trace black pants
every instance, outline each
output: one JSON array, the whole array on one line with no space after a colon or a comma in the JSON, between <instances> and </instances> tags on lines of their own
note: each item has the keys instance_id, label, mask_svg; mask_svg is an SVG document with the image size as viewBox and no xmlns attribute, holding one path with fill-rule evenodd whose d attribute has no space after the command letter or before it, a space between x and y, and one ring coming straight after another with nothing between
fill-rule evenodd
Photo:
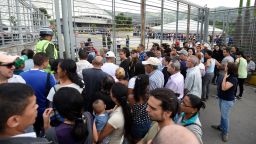
<instances>
[{"instance_id":1,"label":"black pants","mask_svg":"<svg viewBox=\"0 0 256 144\"><path fill-rule=\"evenodd\" d=\"M244 89L243 84L244 86L245 78L238 78L239 94L239 95L237 96L242 97ZM238 88L237 87L237 89L238 89ZM236 92L237 92L237 91L236 90Z\"/></svg>"},{"instance_id":2,"label":"black pants","mask_svg":"<svg viewBox=\"0 0 256 144\"><path fill-rule=\"evenodd\" d=\"M217 80L219 75L219 68L218 70L217 66L215 66L214 71L214 75L212 79L212 83L216 83Z\"/></svg>"}]
</instances>

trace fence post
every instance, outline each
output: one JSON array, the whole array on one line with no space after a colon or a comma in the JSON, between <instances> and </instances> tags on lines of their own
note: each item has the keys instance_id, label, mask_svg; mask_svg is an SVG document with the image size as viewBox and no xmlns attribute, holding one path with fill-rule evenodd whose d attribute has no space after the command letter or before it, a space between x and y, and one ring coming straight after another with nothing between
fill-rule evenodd
<instances>
[{"instance_id":1,"label":"fence post","mask_svg":"<svg viewBox=\"0 0 256 144\"><path fill-rule=\"evenodd\" d=\"M209 18L208 19L209 13L209 8L205 8L204 12L205 10L204 17L204 42L208 42L208 32Z\"/></svg>"},{"instance_id":2,"label":"fence post","mask_svg":"<svg viewBox=\"0 0 256 144\"><path fill-rule=\"evenodd\" d=\"M2 27L3 27L1 15L2 15L0 10L0 31L1 35L0 33L1 37L2 44L4 47L5 43L4 32Z\"/></svg>"},{"instance_id":3,"label":"fence post","mask_svg":"<svg viewBox=\"0 0 256 144\"><path fill-rule=\"evenodd\" d=\"M10 27L11 39L12 43L14 41L13 36L13 26L11 20L9 20ZM8 14L9 18L11 18L11 14L10 5L10 1L9 0L7 1L8 3ZM9 29L9 28L8 27L8 29Z\"/></svg>"},{"instance_id":4,"label":"fence post","mask_svg":"<svg viewBox=\"0 0 256 144\"><path fill-rule=\"evenodd\" d=\"M141 44L145 45L145 14L146 0L141 0Z\"/></svg>"},{"instance_id":5,"label":"fence post","mask_svg":"<svg viewBox=\"0 0 256 144\"><path fill-rule=\"evenodd\" d=\"M215 45L214 44L214 36L215 30L215 26L216 18L215 20L216 11L215 9L212 19L213 17L213 26L212 35L212 39L211 46Z\"/></svg>"},{"instance_id":6,"label":"fence post","mask_svg":"<svg viewBox=\"0 0 256 144\"><path fill-rule=\"evenodd\" d=\"M190 28L190 20L191 16L190 18L191 11L191 7L192 6L188 5L188 9L187 20L187 39L186 40L190 39L189 38Z\"/></svg>"},{"instance_id":7,"label":"fence post","mask_svg":"<svg viewBox=\"0 0 256 144\"><path fill-rule=\"evenodd\" d=\"M115 0L112 0L112 36L113 42L112 45L113 51L116 55L116 26L115 11Z\"/></svg>"},{"instance_id":8,"label":"fence post","mask_svg":"<svg viewBox=\"0 0 256 144\"><path fill-rule=\"evenodd\" d=\"M71 59L75 60L75 56L74 45L75 47L74 40L74 34L73 25L72 10L71 0L67 0L67 4L68 4L67 6L68 10L68 21L69 31L70 43Z\"/></svg>"},{"instance_id":9,"label":"fence post","mask_svg":"<svg viewBox=\"0 0 256 144\"><path fill-rule=\"evenodd\" d=\"M161 0L161 35L160 44L162 44L163 38L163 27L164 21L163 23L164 18L163 20L164 14L164 0Z\"/></svg>"},{"instance_id":10,"label":"fence post","mask_svg":"<svg viewBox=\"0 0 256 144\"><path fill-rule=\"evenodd\" d=\"M65 50L65 54L66 58L71 58L70 51L70 37L69 33L68 18L68 11L64 8L67 8L67 0L62 0L62 17L63 21L62 19L63 24L64 36Z\"/></svg>"},{"instance_id":11,"label":"fence post","mask_svg":"<svg viewBox=\"0 0 256 144\"><path fill-rule=\"evenodd\" d=\"M23 39L21 27L20 13L19 0L15 0L16 11L17 19L17 24L19 36L19 40L22 44L23 43Z\"/></svg>"},{"instance_id":12,"label":"fence post","mask_svg":"<svg viewBox=\"0 0 256 144\"><path fill-rule=\"evenodd\" d=\"M200 31L200 44L202 42L204 38L203 34L203 30L204 18L204 11L206 10L202 9L200 14L201 20L200 28L201 26Z\"/></svg>"},{"instance_id":13,"label":"fence post","mask_svg":"<svg viewBox=\"0 0 256 144\"><path fill-rule=\"evenodd\" d=\"M198 11L198 15L197 24L197 38L195 39L199 40L199 27L200 21L199 23L200 19L200 11L201 11L199 7Z\"/></svg>"},{"instance_id":14,"label":"fence post","mask_svg":"<svg viewBox=\"0 0 256 144\"><path fill-rule=\"evenodd\" d=\"M179 1L177 1L177 5L176 18L176 41L178 38L178 28L179 14Z\"/></svg>"},{"instance_id":15,"label":"fence post","mask_svg":"<svg viewBox=\"0 0 256 144\"><path fill-rule=\"evenodd\" d=\"M57 35L59 50L59 56L62 60L64 57L63 58L64 47L62 37L61 25L60 18L59 4L59 0L54 0L55 2L55 9L56 13L55 11L56 17L56 21L57 31Z\"/></svg>"}]
</instances>

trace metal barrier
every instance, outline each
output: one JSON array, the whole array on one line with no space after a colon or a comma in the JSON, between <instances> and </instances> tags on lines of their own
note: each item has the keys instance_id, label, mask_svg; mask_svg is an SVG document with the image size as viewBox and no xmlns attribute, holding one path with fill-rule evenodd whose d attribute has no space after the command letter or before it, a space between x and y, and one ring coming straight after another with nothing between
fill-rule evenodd
<instances>
[{"instance_id":1,"label":"metal barrier","mask_svg":"<svg viewBox=\"0 0 256 144\"><path fill-rule=\"evenodd\" d=\"M46 12L45 8L41 8L35 5L36 1L28 0L0 0L0 51L5 51L16 54L20 52L23 48L33 48L33 44L39 39L39 29L44 26L48 26L49 25L49 21L48 20L52 17L48 15L44 12Z\"/></svg>"},{"instance_id":2,"label":"metal barrier","mask_svg":"<svg viewBox=\"0 0 256 144\"><path fill-rule=\"evenodd\" d=\"M222 30L221 34L217 34L213 31L211 34L212 36L211 43L217 43L220 45L236 46L241 50L247 55L254 56L255 58L256 54L256 50L255 52L256 46L256 8L255 6L253 7L247 7L231 9L219 10L214 10L210 11L209 22L209 23Z\"/></svg>"},{"instance_id":3,"label":"metal barrier","mask_svg":"<svg viewBox=\"0 0 256 144\"><path fill-rule=\"evenodd\" d=\"M142 1L134 0L103 0L105 1L97 0L92 1L86 0L73 0L72 3L73 14L72 18L75 35L75 47L79 47L79 42L86 42L89 37L96 48L102 48L104 47L116 51L116 48L125 47L136 48L141 43L145 45L149 49L153 43L166 43L173 44L176 40L183 41L189 39L195 38L199 41L207 41L208 31L208 26L207 15L208 9L182 0L140 0Z\"/></svg>"},{"instance_id":4,"label":"metal barrier","mask_svg":"<svg viewBox=\"0 0 256 144\"><path fill-rule=\"evenodd\" d=\"M36 41L40 27L50 25L53 29L57 31L56 40L59 45L61 56L65 50L66 57L70 58L74 58L76 48L80 47L80 42L86 41L89 37L96 48L100 49L106 47L116 52L116 48L125 47L136 48L140 43L144 44L149 49L153 43L166 43L173 44L176 40L183 41L194 38L200 41L207 41L208 31L209 31L208 20L209 9L183 0L97 0L25 0L2 0L1 19L2 27L6 25L10 27L12 37L19 36L10 40L5 36L1 37L3 39L1 46L5 46L10 42L24 43L30 39L30 41ZM18 34L15 33L15 28L18 28ZM27 35L33 35L31 38ZM64 43L62 40L64 35Z\"/></svg>"}]
</instances>

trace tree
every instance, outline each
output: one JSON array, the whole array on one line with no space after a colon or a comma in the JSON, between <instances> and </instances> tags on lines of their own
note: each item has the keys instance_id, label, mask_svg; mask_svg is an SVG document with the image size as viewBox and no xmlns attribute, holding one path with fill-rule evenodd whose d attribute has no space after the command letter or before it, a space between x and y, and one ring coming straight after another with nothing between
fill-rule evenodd
<instances>
[{"instance_id":1,"label":"tree","mask_svg":"<svg viewBox=\"0 0 256 144\"><path fill-rule=\"evenodd\" d=\"M238 16L236 22L234 36L234 43L238 46L242 45L241 44L241 40L242 26L242 14L243 0L240 0L240 2L238 12Z\"/></svg>"},{"instance_id":2,"label":"tree","mask_svg":"<svg viewBox=\"0 0 256 144\"><path fill-rule=\"evenodd\" d=\"M129 29L133 27L132 18L133 17L128 17L123 14L125 13L120 13L116 16L115 17L116 27L122 30L126 29L127 27Z\"/></svg>"},{"instance_id":3,"label":"tree","mask_svg":"<svg viewBox=\"0 0 256 144\"><path fill-rule=\"evenodd\" d=\"M247 0L245 11L243 22L243 29L242 42L244 47L245 45L245 48L249 48L248 47L250 43L250 32L249 32L251 19L250 12L250 0Z\"/></svg>"}]
</instances>

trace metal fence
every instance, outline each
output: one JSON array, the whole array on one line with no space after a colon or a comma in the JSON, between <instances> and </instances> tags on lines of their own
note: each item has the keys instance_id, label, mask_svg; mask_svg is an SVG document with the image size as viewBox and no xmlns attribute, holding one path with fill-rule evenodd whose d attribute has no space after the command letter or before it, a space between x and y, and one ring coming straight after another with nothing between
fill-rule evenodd
<instances>
[{"instance_id":1,"label":"metal fence","mask_svg":"<svg viewBox=\"0 0 256 144\"><path fill-rule=\"evenodd\" d=\"M181 0L103 0L96 0L92 1L86 0L73 0L71 2L73 29L75 34L74 42L70 41L71 47L79 47L79 43L86 41L90 38L96 48L108 48L114 51L118 48L123 47L135 48L141 43L145 45L149 49L153 43L169 43L170 45L177 40L184 41L189 38L195 38L199 41L207 41L208 31L208 26L207 15L209 9ZM65 17L60 16L62 30L65 31L65 26L62 27ZM63 15L63 13L59 15Z\"/></svg>"},{"instance_id":2,"label":"metal fence","mask_svg":"<svg viewBox=\"0 0 256 144\"><path fill-rule=\"evenodd\" d=\"M215 26L215 28L219 28L223 31L219 34L217 34L213 31L212 33L210 33L212 36L211 42L214 43L218 43L221 45L236 46L241 50L247 55L254 56L256 56L256 7L245 7L243 8L230 9L220 10L214 10L210 11L209 20L209 24L211 24Z\"/></svg>"},{"instance_id":3,"label":"metal fence","mask_svg":"<svg viewBox=\"0 0 256 144\"><path fill-rule=\"evenodd\" d=\"M10 33L11 38L2 35L0 48L7 47L11 44L13 45L22 44L27 42L36 41L40 27L48 25L52 27L56 32L56 41L59 45L61 56L64 50L67 57L75 58L75 49L79 47L81 42L86 41L90 37L94 46L99 49L106 47L114 51L120 47L136 48L141 43L150 48L153 43L167 43L171 45L177 40L182 42L190 38L194 38L200 41L207 41L208 32L209 31L208 20L209 9L183 0L92 0L17 0L1 0L0 20L2 28L1 33L5 33L4 26L10 27Z\"/></svg>"},{"instance_id":4,"label":"metal fence","mask_svg":"<svg viewBox=\"0 0 256 144\"><path fill-rule=\"evenodd\" d=\"M38 40L39 36L38 37L39 29L44 26L49 26L49 20L52 16L45 14L43 9L37 6L39 5L36 6L33 0L0 0L0 50L3 51L7 51L11 53L16 54L20 52L23 48L33 48L36 41Z\"/></svg>"}]
</instances>

